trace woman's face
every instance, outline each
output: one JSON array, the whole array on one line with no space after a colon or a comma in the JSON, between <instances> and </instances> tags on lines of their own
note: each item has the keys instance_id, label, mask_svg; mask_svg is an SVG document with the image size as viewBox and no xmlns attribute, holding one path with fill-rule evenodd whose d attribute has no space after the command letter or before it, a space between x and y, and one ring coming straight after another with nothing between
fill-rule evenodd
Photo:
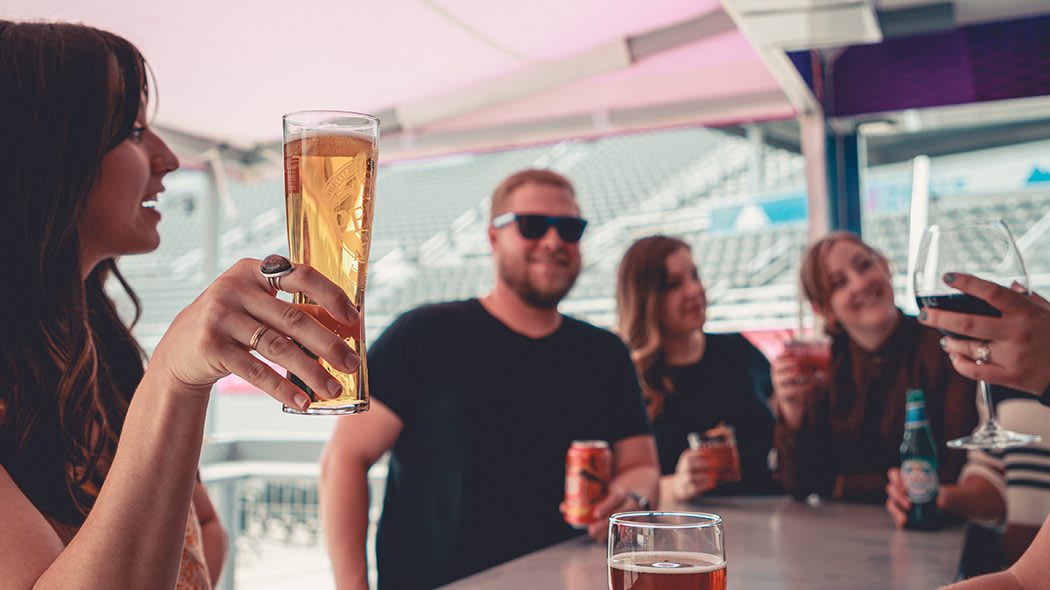
<instances>
[{"instance_id":1,"label":"woman's face","mask_svg":"<svg viewBox=\"0 0 1050 590\"><path fill-rule=\"evenodd\" d=\"M160 241L157 226L161 216L155 207L158 194L164 190L162 178L179 166L178 160L161 138L148 127L145 116L145 98L139 113L129 137L105 154L102 160L96 184L88 194L85 212L79 223L82 269L85 275L96 265L104 259L121 255L148 252L157 248Z\"/></svg>"},{"instance_id":2,"label":"woman's face","mask_svg":"<svg viewBox=\"0 0 1050 590\"><path fill-rule=\"evenodd\" d=\"M667 336L684 334L702 329L706 319L706 311L707 303L705 291L688 248L679 248L667 257L665 263L667 278L665 289L661 295L660 308L661 332Z\"/></svg>"},{"instance_id":3,"label":"woman's face","mask_svg":"<svg viewBox=\"0 0 1050 590\"><path fill-rule=\"evenodd\" d=\"M898 312L895 306L889 269L876 255L854 242L843 240L834 244L828 253L824 264L830 290L829 309L822 312L826 320L837 321L848 332L867 330L881 330L895 321Z\"/></svg>"}]
</instances>

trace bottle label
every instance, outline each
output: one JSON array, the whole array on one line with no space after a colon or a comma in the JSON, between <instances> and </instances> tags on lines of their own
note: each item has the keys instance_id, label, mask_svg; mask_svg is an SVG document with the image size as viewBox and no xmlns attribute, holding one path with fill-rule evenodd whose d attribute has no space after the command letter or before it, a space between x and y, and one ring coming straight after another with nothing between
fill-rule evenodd
<instances>
[{"instance_id":1,"label":"bottle label","mask_svg":"<svg viewBox=\"0 0 1050 590\"><path fill-rule=\"evenodd\" d=\"M925 406L924 402L912 402L906 404L905 415L905 423L906 427L920 426L926 424L927 422L925 414Z\"/></svg>"},{"instance_id":2,"label":"bottle label","mask_svg":"<svg viewBox=\"0 0 1050 590\"><path fill-rule=\"evenodd\" d=\"M901 469L901 477L908 496L913 504L924 504L934 500L938 491L938 477L935 467L930 461L921 459L909 459L902 462Z\"/></svg>"}]
</instances>

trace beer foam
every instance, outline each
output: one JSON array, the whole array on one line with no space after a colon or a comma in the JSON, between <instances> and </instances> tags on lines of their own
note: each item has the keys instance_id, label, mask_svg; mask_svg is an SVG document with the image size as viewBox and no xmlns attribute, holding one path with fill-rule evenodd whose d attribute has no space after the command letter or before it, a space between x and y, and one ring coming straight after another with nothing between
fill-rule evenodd
<instances>
[{"instance_id":1,"label":"beer foam","mask_svg":"<svg viewBox=\"0 0 1050 590\"><path fill-rule=\"evenodd\" d=\"M294 134L290 134L285 138L284 151L287 156L290 152L304 155L324 157L339 156L364 152L376 152L375 139L370 135L354 131L333 127L304 130Z\"/></svg>"},{"instance_id":2,"label":"beer foam","mask_svg":"<svg viewBox=\"0 0 1050 590\"><path fill-rule=\"evenodd\" d=\"M628 571L644 573L673 574L695 574L712 572L726 568L725 560L714 554L695 552L655 551L657 552L640 552L622 553L608 558L607 563L612 568Z\"/></svg>"}]
</instances>

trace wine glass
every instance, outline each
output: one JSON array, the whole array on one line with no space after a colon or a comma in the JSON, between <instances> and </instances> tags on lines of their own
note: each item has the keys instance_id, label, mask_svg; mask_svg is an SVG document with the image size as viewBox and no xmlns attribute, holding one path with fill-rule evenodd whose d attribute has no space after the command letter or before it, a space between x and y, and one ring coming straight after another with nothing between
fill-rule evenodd
<instances>
[{"instance_id":1,"label":"wine glass","mask_svg":"<svg viewBox=\"0 0 1050 590\"><path fill-rule=\"evenodd\" d=\"M951 287L943 281L943 276L950 272L964 272L1009 288L1019 285L1026 293L1029 288L1027 271L1008 226L1000 219L992 221L952 226L931 225L926 231L919 246L913 280L914 290L918 306L970 314L999 317L1001 313L986 302ZM1014 432L998 425L989 385L981 379L978 386L987 410L987 420L969 436L949 441L947 445L953 448L1001 449L1039 442L1039 436ZM961 335L943 332L954 338L971 339Z\"/></svg>"}]
</instances>

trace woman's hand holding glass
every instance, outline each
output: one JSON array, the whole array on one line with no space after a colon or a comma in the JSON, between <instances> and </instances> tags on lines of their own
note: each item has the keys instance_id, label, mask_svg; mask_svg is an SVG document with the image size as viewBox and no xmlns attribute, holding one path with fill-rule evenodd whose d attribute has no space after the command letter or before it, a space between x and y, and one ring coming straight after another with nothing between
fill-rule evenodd
<instances>
[{"instance_id":1,"label":"woman's hand holding glass","mask_svg":"<svg viewBox=\"0 0 1050 590\"><path fill-rule=\"evenodd\" d=\"M722 468L720 462L714 459L706 449L686 449L680 456L672 481L672 492L678 501L685 501L693 499L701 494L717 487L719 480L719 473Z\"/></svg>"},{"instance_id":2,"label":"woman's hand holding glass","mask_svg":"<svg viewBox=\"0 0 1050 590\"><path fill-rule=\"evenodd\" d=\"M220 276L190 305L176 317L156 348L149 366L149 372L162 371L178 385L206 396L217 379L233 373L289 406L305 409L310 401L304 392L251 353L252 348L262 356L290 370L301 378L320 395L333 398L339 395L339 385L321 365L302 350L297 342L341 370L355 371L360 362L358 355L338 336L312 316L275 296L260 271L260 260L242 259ZM358 321L358 312L342 289L309 266L300 265L281 279L282 290L305 293L326 310L338 323L354 326Z\"/></svg>"},{"instance_id":3,"label":"woman's hand holding glass","mask_svg":"<svg viewBox=\"0 0 1050 590\"><path fill-rule=\"evenodd\" d=\"M987 284L997 283L1008 293L1012 284L1018 291L1028 292L1029 275L1011 232L1002 219L984 222L946 227L935 225L928 227L919 244L912 278L916 301L922 309L920 318L927 317L931 311L952 312L964 318L962 328L971 330L978 325L976 316L994 318L1002 314L991 302L960 290L953 284L959 270L967 270L973 277L980 276ZM988 380L978 377L978 387L987 411L987 418L970 435L946 442L949 448L1006 448L1039 442L1038 435L1015 432L998 424ZM971 335L981 340L972 348L974 364L984 366L992 363L992 352L986 340L1003 338L1005 333L993 330L986 335L976 333ZM959 340L966 338L963 333L949 331L945 334Z\"/></svg>"},{"instance_id":4,"label":"woman's hand holding glass","mask_svg":"<svg viewBox=\"0 0 1050 590\"><path fill-rule=\"evenodd\" d=\"M798 430L801 426L808 402L813 394L815 383L809 371L795 357L785 354L775 358L771 364L771 378L774 390L773 396L776 413L784 422L787 426L794 430Z\"/></svg>"},{"instance_id":5,"label":"woman's hand holding glass","mask_svg":"<svg viewBox=\"0 0 1050 590\"><path fill-rule=\"evenodd\" d=\"M975 340L965 340L947 336L941 341L957 371L968 378L1007 386L1039 395L1050 385L1050 363L1046 363L1046 351L1050 350L1050 303L1038 294L1018 292L964 273L950 273L944 280L953 288L983 300L1002 313L1002 317L981 316L928 308L920 318L922 323L940 330L969 337ZM977 362L978 347L984 345L990 353L987 361Z\"/></svg>"}]
</instances>

